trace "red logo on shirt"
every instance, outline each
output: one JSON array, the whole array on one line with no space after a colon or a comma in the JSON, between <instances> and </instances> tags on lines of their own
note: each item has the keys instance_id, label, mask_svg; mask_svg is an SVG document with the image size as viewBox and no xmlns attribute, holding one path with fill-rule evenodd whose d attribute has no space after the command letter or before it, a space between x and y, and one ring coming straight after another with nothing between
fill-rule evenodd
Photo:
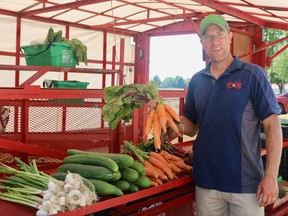
<instances>
[{"instance_id":1,"label":"red logo on shirt","mask_svg":"<svg viewBox=\"0 0 288 216\"><path fill-rule=\"evenodd\" d=\"M226 87L228 88L232 88L241 89L242 85L242 83L238 82L227 82Z\"/></svg>"}]
</instances>

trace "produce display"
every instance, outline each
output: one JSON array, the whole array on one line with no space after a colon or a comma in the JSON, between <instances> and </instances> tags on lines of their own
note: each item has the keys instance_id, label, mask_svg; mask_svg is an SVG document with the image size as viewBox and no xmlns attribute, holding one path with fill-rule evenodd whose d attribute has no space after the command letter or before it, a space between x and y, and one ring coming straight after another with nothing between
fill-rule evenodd
<instances>
[{"instance_id":1,"label":"produce display","mask_svg":"<svg viewBox=\"0 0 288 216\"><path fill-rule=\"evenodd\" d=\"M180 136L176 123L180 124L180 119L176 112L159 97L157 86L152 80L146 85L142 84L115 86L104 88L106 105L102 109L104 120L108 122L111 129L114 129L121 120L128 121L133 117L133 111L152 101L156 101L157 105L149 110L145 127L145 134L151 133L153 138L137 144L128 141L124 141L124 153L107 153L93 152L75 149L67 149L68 156L62 159L62 164L58 166L55 172L49 175L37 169L35 159L28 165L18 158L15 159L20 168L20 170L1 164L0 169L0 174L8 174L2 182L0 195L0 199L22 204L30 206L38 209L36 215L51 215L70 210L83 206L90 205L103 199L122 196L126 194L133 193L148 188L157 186L177 179L186 174L190 175L193 169L192 166L184 162L185 151L177 148L166 140L167 135L167 131L171 129ZM62 34L53 32L53 36L59 39ZM47 41L52 40L52 30L50 40L47 36Z\"/></svg>"},{"instance_id":2,"label":"produce display","mask_svg":"<svg viewBox=\"0 0 288 216\"><path fill-rule=\"evenodd\" d=\"M151 186L151 182L149 178L146 177L144 168L143 164L139 162L129 155L124 153L103 153L83 151L75 149L69 149L68 152L69 156L63 159L63 164L57 168L57 173L64 173L71 172L80 174L84 178L89 180L95 186L96 192L98 196L122 196L126 193L134 192Z\"/></svg>"},{"instance_id":3,"label":"produce display","mask_svg":"<svg viewBox=\"0 0 288 216\"><path fill-rule=\"evenodd\" d=\"M32 161L29 165L25 163L18 158L15 158L16 163L20 166L21 170L18 170L1 163L0 166L0 173L8 175L1 181L2 185L0 185L1 192L0 193L0 199L25 205L38 209L36 213L37 216L42 216L51 215L70 210L83 206L90 205L98 201L98 199L94 185L84 179L78 174L68 173L63 180L59 180L43 172L38 170L35 160Z\"/></svg>"}]
</instances>

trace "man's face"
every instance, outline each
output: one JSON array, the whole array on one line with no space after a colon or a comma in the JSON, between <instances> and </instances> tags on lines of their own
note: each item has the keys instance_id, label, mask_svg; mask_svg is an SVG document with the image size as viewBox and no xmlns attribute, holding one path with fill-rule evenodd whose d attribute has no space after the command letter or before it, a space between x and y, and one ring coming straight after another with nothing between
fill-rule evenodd
<instances>
[{"instance_id":1,"label":"man's face","mask_svg":"<svg viewBox=\"0 0 288 216\"><path fill-rule=\"evenodd\" d=\"M228 32L217 25L213 24L212 24L205 29L205 33L204 34L201 38L201 42L206 54L210 59L212 63L218 63L222 62L226 60L230 54L230 44L232 40L232 36L233 36L232 32L228 33Z\"/></svg>"}]
</instances>

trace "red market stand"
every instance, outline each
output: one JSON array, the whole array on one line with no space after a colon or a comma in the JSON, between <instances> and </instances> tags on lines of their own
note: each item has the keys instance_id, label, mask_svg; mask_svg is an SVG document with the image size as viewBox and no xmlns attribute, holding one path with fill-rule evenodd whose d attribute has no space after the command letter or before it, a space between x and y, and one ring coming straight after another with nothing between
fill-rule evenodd
<instances>
[{"instance_id":1,"label":"red market stand","mask_svg":"<svg viewBox=\"0 0 288 216\"><path fill-rule=\"evenodd\" d=\"M113 215L157 215L161 213L172 216L181 213L182 215L193 216L195 215L195 186L191 176L184 176L178 179L162 185L119 197L104 197L98 202L89 206L84 207L58 214L59 216L86 215L92 214ZM5 149L5 151L16 152L24 154L33 154L33 155L51 157L59 159L64 158L67 154L64 152L53 150L13 141L0 138L0 149ZM1 215L22 215L24 216L35 215L36 210L33 208L27 207L20 204L16 204L0 200L1 207L0 212ZM280 199L276 200L276 202L265 208L265 216L282 216L288 214L288 193L286 196ZM178 143L179 147L191 146L193 142L184 142L182 143ZM49 168L54 166L42 166L41 168L49 173ZM288 141L283 142L283 148L288 147ZM265 149L262 150L262 155L265 156Z\"/></svg>"},{"instance_id":2,"label":"red market stand","mask_svg":"<svg viewBox=\"0 0 288 216\"><path fill-rule=\"evenodd\" d=\"M181 212L185 215L194 215L195 202L194 185L191 176L184 176L176 180L172 181L156 187L146 189L119 197L104 197L100 199L100 201L92 205L58 214L59 216L86 215L96 213L107 215L155 215L160 213L164 213L167 215L172 215ZM64 152L44 148L0 138L0 149L9 152L17 152L23 154L32 154L40 157L44 156L59 159L64 158L67 154ZM36 209L19 204L17 204L0 200L1 209L0 210L0 215L17 215L26 216L35 215ZM46 165L38 167L48 173L51 172L51 166L44 166Z\"/></svg>"},{"instance_id":3,"label":"red market stand","mask_svg":"<svg viewBox=\"0 0 288 216\"><path fill-rule=\"evenodd\" d=\"M118 70L102 70L74 68L37 67L0 65L0 69L11 70L37 70L36 74L29 79L18 88L0 88L0 105L11 107L10 119L6 132L0 137L0 161L13 166L13 156L21 157L25 161L36 159L40 169L48 171L57 167L65 156L67 148L75 148L83 150L95 149L100 152L122 152L122 144L124 139L134 140L140 120L136 114L131 124L120 125L113 131L105 125L100 114L95 115L103 106L103 90L91 89L46 89L39 86L29 86L48 71L61 71L65 73L99 73L105 76L113 76L122 72ZM98 203L58 215L87 215L91 214L130 215L156 215L162 213L173 216L180 213L186 216L195 215L195 190L193 180L190 176L184 176L180 179L162 185L119 197L105 197ZM0 201L1 206L0 215L35 215L35 209L4 201ZM288 214L288 200L286 196L265 208L265 215L280 216ZM180 114L183 107L185 94L185 90L177 91L159 91L161 98L178 100ZM83 98L85 103L75 104L58 103L58 99L68 99ZM191 149L192 143L179 140L178 147ZM80 122L75 129L70 129L69 125L82 118L86 119L84 123ZM284 155L286 159L281 160L287 173L287 154ZM288 141L284 141L282 149L287 149ZM97 126L88 123L95 121L101 122ZM261 155L265 156L267 150L263 149ZM43 123L43 119L48 121Z\"/></svg>"}]
</instances>

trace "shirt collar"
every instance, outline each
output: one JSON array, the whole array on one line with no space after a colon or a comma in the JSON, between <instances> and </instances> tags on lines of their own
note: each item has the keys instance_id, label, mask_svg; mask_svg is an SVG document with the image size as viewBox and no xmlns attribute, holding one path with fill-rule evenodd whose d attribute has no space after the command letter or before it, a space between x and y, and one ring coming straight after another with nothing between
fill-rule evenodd
<instances>
[{"instance_id":1,"label":"shirt collar","mask_svg":"<svg viewBox=\"0 0 288 216\"><path fill-rule=\"evenodd\" d=\"M241 68L243 64L243 60L242 62L237 56L233 56L234 60L233 61L230 65L226 70L224 73L225 74L230 74L232 72ZM206 67L203 72L205 72L203 73L211 76L210 70L211 64L211 63L210 61Z\"/></svg>"}]
</instances>

